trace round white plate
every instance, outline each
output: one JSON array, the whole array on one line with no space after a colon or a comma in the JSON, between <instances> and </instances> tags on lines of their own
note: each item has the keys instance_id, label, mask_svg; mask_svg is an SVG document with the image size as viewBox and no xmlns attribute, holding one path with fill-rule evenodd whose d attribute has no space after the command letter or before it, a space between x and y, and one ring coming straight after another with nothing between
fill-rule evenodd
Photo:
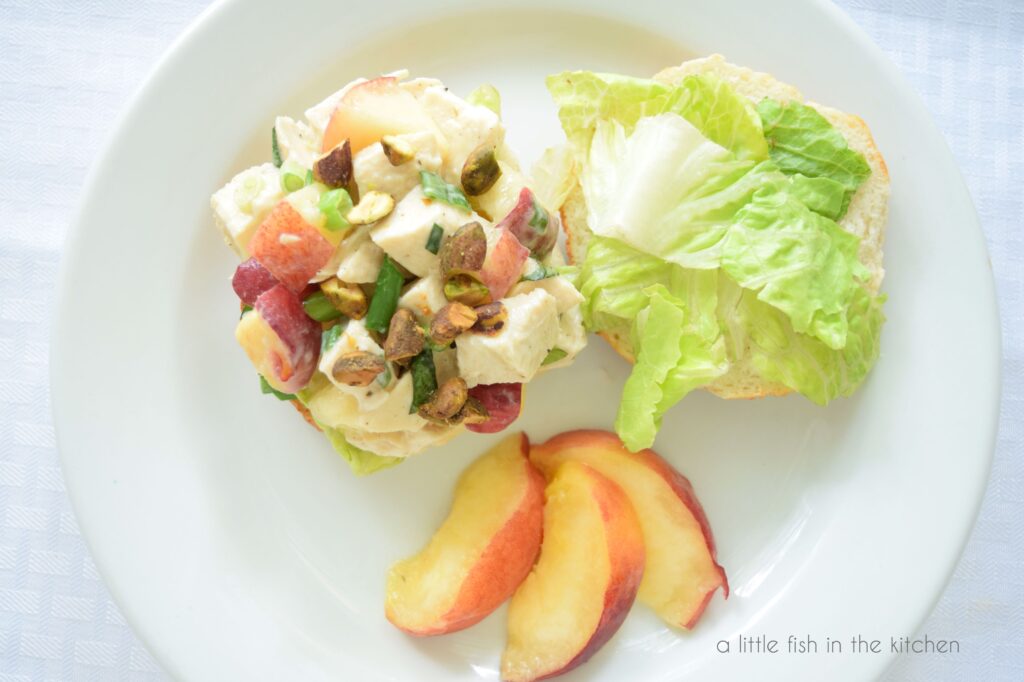
<instances>
[{"instance_id":1,"label":"round white plate","mask_svg":"<svg viewBox=\"0 0 1024 682\"><path fill-rule=\"evenodd\" d=\"M886 251L887 323L878 366L857 395L823 410L798 397L729 403L704 394L690 396L669 414L656 448L690 477L710 517L734 591L728 602L716 597L693 634L670 632L639 606L607 647L567 680L755 679L768 680L870 679L890 663L889 638L913 634L950 576L982 497L993 447L999 390L997 317L989 265L971 202L946 146L922 106L890 64L840 12L822 2L683 2L570 0L514 3L489 0L259 3L230 0L214 6L172 49L129 108L92 176L66 250L53 352L53 398L66 483L99 568L132 625L173 676L191 680L494 680L504 639L504 609L468 631L428 640L409 639L383 619L383 581L389 563L417 549L444 515L455 476L494 439L473 435L368 479L356 479L330 447L287 406L259 393L254 372L232 337L238 306L228 283L235 261L212 225L207 197L237 170L269 158L269 130L274 113L296 114L352 78L407 67L416 75L437 75L460 94L485 81L499 87L512 142L528 163L562 136L543 79L556 70L582 68L645 75L693 56L716 52L800 86L809 97L864 116L889 164L893 190ZM573 427L610 427L627 367L597 340L573 368L544 376L531 390L520 426L536 441ZM789 634L844 641L846 654L740 654L735 649L739 634L786 640ZM883 640L883 653L850 655L850 637ZM715 651L723 638L733 641L732 654Z\"/></svg>"}]
</instances>

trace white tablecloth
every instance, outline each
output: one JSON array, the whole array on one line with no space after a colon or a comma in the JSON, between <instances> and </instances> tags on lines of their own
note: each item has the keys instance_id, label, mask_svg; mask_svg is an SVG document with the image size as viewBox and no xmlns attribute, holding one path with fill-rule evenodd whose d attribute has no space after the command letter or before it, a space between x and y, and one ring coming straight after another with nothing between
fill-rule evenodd
<instances>
[{"instance_id":1,"label":"white tablecloth","mask_svg":"<svg viewBox=\"0 0 1024 682\"><path fill-rule=\"evenodd\" d=\"M67 498L57 460L48 394L48 343L56 274L67 226L87 168L110 131L116 115L167 46L205 6L204 0L63 0L1 0L0 5L0 289L0 682L31 680L162 680L166 677L132 633L102 584L79 532ZM844 0L840 3L903 70L937 119L966 177L985 230L1000 297L1004 338L1004 389L1000 433L991 483L970 543L945 594L922 631L960 640L960 655L903 657L890 670L887 680L1024 680L1024 428L1024 20L1024 3L1013 0L906 0Z\"/></svg>"}]
</instances>

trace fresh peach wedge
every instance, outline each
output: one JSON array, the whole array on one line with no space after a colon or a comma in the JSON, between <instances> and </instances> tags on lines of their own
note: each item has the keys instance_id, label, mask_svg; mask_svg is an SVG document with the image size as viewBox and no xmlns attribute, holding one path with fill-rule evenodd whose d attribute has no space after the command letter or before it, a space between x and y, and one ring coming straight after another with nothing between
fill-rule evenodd
<instances>
[{"instance_id":1,"label":"fresh peach wedge","mask_svg":"<svg viewBox=\"0 0 1024 682\"><path fill-rule=\"evenodd\" d=\"M387 577L385 615L394 625L410 634L421 636L442 634L466 628L480 621L511 596L532 567L540 547L543 524L543 478L528 461L529 443L524 433L517 433L508 437L478 459L462 474L456 487L452 507L447 518L425 548L419 554L393 565Z\"/></svg>"},{"instance_id":2,"label":"fresh peach wedge","mask_svg":"<svg viewBox=\"0 0 1024 682\"><path fill-rule=\"evenodd\" d=\"M716 590L722 588L726 598L729 590L726 574L716 560L715 544L708 521L689 481L653 451L630 452L613 433L596 430L580 430L561 434L531 450L531 460L549 479L566 462L584 462L617 483L629 498L639 517L647 550L647 566L637 599L653 609L670 625L688 629L693 627Z\"/></svg>"},{"instance_id":3,"label":"fresh peach wedge","mask_svg":"<svg viewBox=\"0 0 1024 682\"><path fill-rule=\"evenodd\" d=\"M425 131L436 131L436 126L419 101L410 93L400 86L397 77L385 76L363 82L352 87L344 95L334 111L325 131L322 143L322 151L327 152L348 138L352 154L356 154L364 148L379 141L383 136Z\"/></svg>"},{"instance_id":4,"label":"fresh peach wedge","mask_svg":"<svg viewBox=\"0 0 1024 682\"><path fill-rule=\"evenodd\" d=\"M243 314L236 328L236 338L257 370L274 389L287 393L294 393L306 385L314 373L319 356L321 337L321 326L307 315L298 296L282 285L276 285L258 296L254 303L254 309Z\"/></svg>"},{"instance_id":5,"label":"fresh peach wedge","mask_svg":"<svg viewBox=\"0 0 1024 682\"><path fill-rule=\"evenodd\" d=\"M556 471L545 492L544 539L538 563L511 599L508 616L508 641L501 662L502 679L508 682L530 682L564 673L584 663L612 637L624 620L636 596L645 565L645 551L642 531L636 515L627 497L615 483L585 464L568 461Z\"/></svg>"}]
</instances>

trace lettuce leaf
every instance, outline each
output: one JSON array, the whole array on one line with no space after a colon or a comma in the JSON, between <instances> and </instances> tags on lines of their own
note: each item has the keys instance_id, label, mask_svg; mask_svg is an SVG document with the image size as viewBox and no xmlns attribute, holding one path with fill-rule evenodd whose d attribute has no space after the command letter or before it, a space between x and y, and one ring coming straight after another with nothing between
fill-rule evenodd
<instances>
[{"instance_id":1,"label":"lettuce leaf","mask_svg":"<svg viewBox=\"0 0 1024 682\"><path fill-rule=\"evenodd\" d=\"M685 119L675 114L668 113L643 118L627 137L626 128L616 121L598 121L581 178L581 184L588 207L588 225L595 235L618 239L638 249L685 267L696 268L715 268L719 266L721 241L738 209L747 203L757 188L782 184L785 178L770 162L739 161L726 149L711 141Z\"/></svg>"},{"instance_id":2,"label":"lettuce leaf","mask_svg":"<svg viewBox=\"0 0 1024 682\"><path fill-rule=\"evenodd\" d=\"M831 220L838 221L845 211L848 200L844 187L836 181L825 177L810 178L800 174L791 175L787 190L791 195L813 211Z\"/></svg>"},{"instance_id":3,"label":"lettuce leaf","mask_svg":"<svg viewBox=\"0 0 1024 682\"><path fill-rule=\"evenodd\" d=\"M859 240L832 221L812 211L782 188L757 190L751 202L737 212L722 243L721 269L741 286L756 293L759 300L772 305L789 317L795 331L812 335L834 350L845 346L848 324L847 310L860 281L867 277L867 271L857 258Z\"/></svg>"},{"instance_id":4,"label":"lettuce leaf","mask_svg":"<svg viewBox=\"0 0 1024 682\"><path fill-rule=\"evenodd\" d=\"M639 119L663 113L674 113L686 119L712 141L730 151L740 160L765 160L768 156L768 146L763 134L759 115L751 103L714 76L698 75L687 76L680 85L669 85L650 80L610 74L576 71L557 74L547 77L547 86L558 107L560 121L569 141L582 157L587 151L598 121L616 121L630 134Z\"/></svg>"},{"instance_id":5,"label":"lettuce leaf","mask_svg":"<svg viewBox=\"0 0 1024 682\"><path fill-rule=\"evenodd\" d=\"M403 462L404 458L382 456L361 449L349 443L341 431L321 425L322 431L336 451L349 465L353 473L359 476L368 475L384 469L390 468Z\"/></svg>"},{"instance_id":6,"label":"lettuce leaf","mask_svg":"<svg viewBox=\"0 0 1024 682\"><path fill-rule=\"evenodd\" d=\"M615 426L616 430L627 447L635 451L648 447L653 443L665 412L690 391L711 381L726 371L728 367L723 340L714 316L715 298L703 298L701 294L715 291L716 285L716 272L691 270L692 290L699 307L695 307L674 296L662 285L654 285L642 291L649 302L635 318L632 333L632 345L638 349L634 368L624 387Z\"/></svg>"},{"instance_id":7,"label":"lettuce leaf","mask_svg":"<svg viewBox=\"0 0 1024 682\"><path fill-rule=\"evenodd\" d=\"M859 186L870 174L870 168L862 155L849 147L844 137L820 113L810 106L794 101L783 103L767 98L758 103L757 109L769 148L770 159L786 174L801 174L810 178L827 178L840 184L844 190L843 199L836 220L845 214L852 196Z\"/></svg>"}]
</instances>

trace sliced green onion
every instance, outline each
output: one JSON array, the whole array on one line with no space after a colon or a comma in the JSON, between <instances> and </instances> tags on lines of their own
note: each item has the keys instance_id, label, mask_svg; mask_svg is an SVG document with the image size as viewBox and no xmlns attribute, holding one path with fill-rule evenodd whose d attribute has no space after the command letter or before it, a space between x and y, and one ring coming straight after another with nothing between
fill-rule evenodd
<instances>
[{"instance_id":1,"label":"sliced green onion","mask_svg":"<svg viewBox=\"0 0 1024 682\"><path fill-rule=\"evenodd\" d=\"M276 125L272 129L272 160L274 165L279 168L282 166L283 161L278 142L276 131Z\"/></svg>"},{"instance_id":2,"label":"sliced green onion","mask_svg":"<svg viewBox=\"0 0 1024 682\"><path fill-rule=\"evenodd\" d=\"M303 306L307 315L318 322L327 322L338 318L342 316L342 312L337 309L334 306L322 291L319 289L303 300Z\"/></svg>"},{"instance_id":3,"label":"sliced green onion","mask_svg":"<svg viewBox=\"0 0 1024 682\"><path fill-rule=\"evenodd\" d=\"M501 112L501 99L499 91L493 85L487 84L482 84L469 93L466 99L470 104L483 106L491 110L500 118Z\"/></svg>"},{"instance_id":4,"label":"sliced green onion","mask_svg":"<svg viewBox=\"0 0 1024 682\"><path fill-rule=\"evenodd\" d=\"M530 272L522 276L521 281L537 281L557 276L560 274L558 269L552 267L541 263L539 266Z\"/></svg>"},{"instance_id":5,"label":"sliced green onion","mask_svg":"<svg viewBox=\"0 0 1024 682\"><path fill-rule=\"evenodd\" d=\"M293 192L303 188L306 184L306 169L291 161L285 161L281 167L281 176L282 188L287 192Z\"/></svg>"},{"instance_id":6,"label":"sliced green onion","mask_svg":"<svg viewBox=\"0 0 1024 682\"><path fill-rule=\"evenodd\" d=\"M411 371L413 379L413 396L409 414L415 413L422 404L426 402L437 389L437 383L432 351L428 349L423 351L411 361Z\"/></svg>"},{"instance_id":7,"label":"sliced green onion","mask_svg":"<svg viewBox=\"0 0 1024 682\"><path fill-rule=\"evenodd\" d=\"M390 382L392 377L392 373L389 364L385 362L385 367L384 371L377 376L376 380L381 387L386 387Z\"/></svg>"},{"instance_id":8,"label":"sliced green onion","mask_svg":"<svg viewBox=\"0 0 1024 682\"><path fill-rule=\"evenodd\" d=\"M546 365L554 363L566 357L568 354L565 350L556 347L549 352L541 364Z\"/></svg>"},{"instance_id":9,"label":"sliced green onion","mask_svg":"<svg viewBox=\"0 0 1024 682\"><path fill-rule=\"evenodd\" d=\"M279 400L284 401L294 400L296 397L292 394L284 393L273 388L261 374L260 379L261 393L273 395Z\"/></svg>"},{"instance_id":10,"label":"sliced green onion","mask_svg":"<svg viewBox=\"0 0 1024 682\"><path fill-rule=\"evenodd\" d=\"M354 207L350 196L344 188L338 188L324 192L319 201L318 208L325 217L326 221L325 225L328 230L335 231L347 230L352 226L345 216Z\"/></svg>"},{"instance_id":11,"label":"sliced green onion","mask_svg":"<svg viewBox=\"0 0 1024 682\"><path fill-rule=\"evenodd\" d=\"M337 324L322 332L321 345L321 355L326 354L334 345L343 333L345 325L341 324Z\"/></svg>"},{"instance_id":12,"label":"sliced green onion","mask_svg":"<svg viewBox=\"0 0 1024 682\"><path fill-rule=\"evenodd\" d=\"M391 318L394 314L404 281L402 274L394 264L389 256L385 255L383 262L376 281L376 286L365 320L365 327L381 334L387 333Z\"/></svg>"},{"instance_id":13,"label":"sliced green onion","mask_svg":"<svg viewBox=\"0 0 1024 682\"><path fill-rule=\"evenodd\" d=\"M313 184L313 179L314 177L311 169L307 169L307 170L304 182L304 186L308 186Z\"/></svg>"},{"instance_id":14,"label":"sliced green onion","mask_svg":"<svg viewBox=\"0 0 1024 682\"><path fill-rule=\"evenodd\" d=\"M253 308L253 307L247 304L244 304L241 309L241 314L240 312L239 320L243 316L248 312L254 309Z\"/></svg>"},{"instance_id":15,"label":"sliced green onion","mask_svg":"<svg viewBox=\"0 0 1024 682\"><path fill-rule=\"evenodd\" d=\"M425 246L426 250L436 255L439 251L444 233L443 227L435 223L432 227Z\"/></svg>"},{"instance_id":16,"label":"sliced green onion","mask_svg":"<svg viewBox=\"0 0 1024 682\"><path fill-rule=\"evenodd\" d=\"M426 197L443 202L468 212L473 211L467 198L459 188L448 183L438 175L429 171L421 170L420 175L421 186Z\"/></svg>"}]
</instances>

